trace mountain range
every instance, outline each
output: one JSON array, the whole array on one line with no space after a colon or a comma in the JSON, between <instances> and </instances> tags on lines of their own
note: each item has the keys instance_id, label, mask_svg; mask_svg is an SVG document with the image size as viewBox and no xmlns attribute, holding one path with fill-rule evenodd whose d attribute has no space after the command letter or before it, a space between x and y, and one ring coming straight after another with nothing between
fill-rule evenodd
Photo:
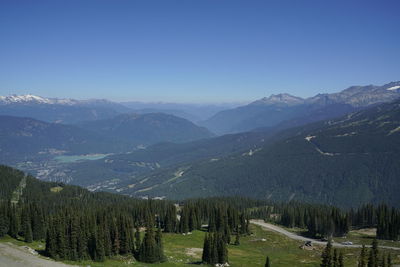
<instances>
[{"instance_id":1,"label":"mountain range","mask_svg":"<svg viewBox=\"0 0 400 267\"><path fill-rule=\"evenodd\" d=\"M12 109L32 108L32 117L38 115L38 110L49 113L47 122L25 117L0 116L0 140L1 163L9 163L46 180L67 182L85 186L94 191L110 191L137 197L165 197L175 199L194 197L230 195L240 195L263 199L271 199L281 201L298 200L331 204L347 207L369 202L385 202L395 206L400 203L396 193L400 185L396 179L400 173L399 138L400 82L394 82L381 86L353 86L335 94L320 94L306 99L285 94L273 95L236 108L221 111L210 119L202 122L219 134L228 133L217 137L212 132L185 119L169 114L153 112L158 110L136 104L136 108L143 108L141 112L132 112L132 107L102 100L91 100L83 101L39 98L33 95L0 97L0 107L12 113ZM79 156L94 153L102 153L101 159L62 161L54 160L59 155ZM87 109L102 109L113 110L105 116L87 118ZM74 108L60 113L49 114L51 109ZM86 110L80 118L75 118L82 107ZM70 118L66 126L60 118ZM184 110L173 110L184 114Z\"/></svg>"},{"instance_id":2,"label":"mountain range","mask_svg":"<svg viewBox=\"0 0 400 267\"><path fill-rule=\"evenodd\" d=\"M380 86L371 85L365 86L352 86L338 93L326 94L321 94L305 99L287 94L272 95L253 102L247 105L219 112L207 120L199 123L217 134L222 134L249 131L257 128L274 127L278 125L287 124L290 126L300 125L324 119L333 118L374 105L392 101L400 97L400 82L393 82Z\"/></svg>"},{"instance_id":3,"label":"mountain range","mask_svg":"<svg viewBox=\"0 0 400 267\"><path fill-rule=\"evenodd\" d=\"M103 99L78 100L74 99L48 98L29 94L27 95L20 95L0 96L0 115L7 115L14 116L29 117L48 122L54 122L68 124L72 124L87 121L106 119L114 117L119 114L128 113L137 113L141 114L150 113L164 113L184 118L193 122L197 122L207 119L219 111L239 105L234 103L210 104L172 103L156 102L152 103L140 102L123 102L119 103Z\"/></svg>"},{"instance_id":4,"label":"mountain range","mask_svg":"<svg viewBox=\"0 0 400 267\"><path fill-rule=\"evenodd\" d=\"M242 152L180 165L141 175L125 182L125 187L120 187L121 193L137 196L162 196L175 199L179 198L230 195L241 195L264 199L270 199L282 201L295 200L333 204L341 206L355 206L365 203L377 203L384 202L398 207L400 200L400 184L398 179L400 172L400 100L391 103L383 104L336 119L323 121L283 131L277 134L274 140L257 148Z\"/></svg>"},{"instance_id":5,"label":"mountain range","mask_svg":"<svg viewBox=\"0 0 400 267\"><path fill-rule=\"evenodd\" d=\"M0 115L4 115L26 117L30 117L42 121L69 124L78 123L76 122L110 118L122 113L131 111L128 108L120 104L105 100L83 100L65 99L47 98L31 95L13 95L9 96L0 96Z\"/></svg>"}]
</instances>

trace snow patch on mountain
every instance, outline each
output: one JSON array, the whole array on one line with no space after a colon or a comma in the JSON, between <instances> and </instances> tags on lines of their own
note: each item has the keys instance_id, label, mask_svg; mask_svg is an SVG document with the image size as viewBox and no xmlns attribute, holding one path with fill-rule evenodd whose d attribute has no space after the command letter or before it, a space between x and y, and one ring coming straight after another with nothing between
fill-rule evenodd
<instances>
[{"instance_id":1,"label":"snow patch on mountain","mask_svg":"<svg viewBox=\"0 0 400 267\"><path fill-rule=\"evenodd\" d=\"M388 135L390 135L397 132L400 132L400 126L399 126L394 129L390 131Z\"/></svg>"},{"instance_id":2,"label":"snow patch on mountain","mask_svg":"<svg viewBox=\"0 0 400 267\"><path fill-rule=\"evenodd\" d=\"M304 139L309 142L314 138L317 136L306 136Z\"/></svg>"},{"instance_id":3,"label":"snow patch on mountain","mask_svg":"<svg viewBox=\"0 0 400 267\"><path fill-rule=\"evenodd\" d=\"M400 88L400 86L392 86L394 87L387 88L387 90L392 91L396 90Z\"/></svg>"},{"instance_id":4,"label":"snow patch on mountain","mask_svg":"<svg viewBox=\"0 0 400 267\"><path fill-rule=\"evenodd\" d=\"M303 98L294 96L286 93L281 93L283 94L278 94L274 95L273 93L270 97L265 97L250 104L255 105L266 105L264 104L271 105L282 104L290 106L295 105L303 104L304 103L304 99Z\"/></svg>"},{"instance_id":5,"label":"snow patch on mountain","mask_svg":"<svg viewBox=\"0 0 400 267\"><path fill-rule=\"evenodd\" d=\"M0 103L5 104L55 104L68 105L72 105L80 103L80 101L71 99L67 99L47 98L29 94L25 95L16 95L4 96L0 96Z\"/></svg>"},{"instance_id":6,"label":"snow patch on mountain","mask_svg":"<svg viewBox=\"0 0 400 267\"><path fill-rule=\"evenodd\" d=\"M358 133L355 132L349 132L351 133L346 133L334 136L335 137L343 137L355 135Z\"/></svg>"}]
</instances>

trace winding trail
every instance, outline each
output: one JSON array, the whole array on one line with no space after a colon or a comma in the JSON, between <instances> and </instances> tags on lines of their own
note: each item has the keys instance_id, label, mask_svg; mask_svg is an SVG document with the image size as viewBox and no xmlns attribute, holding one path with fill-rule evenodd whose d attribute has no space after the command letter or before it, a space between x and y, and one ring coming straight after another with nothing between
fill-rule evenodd
<instances>
[{"instance_id":1,"label":"winding trail","mask_svg":"<svg viewBox=\"0 0 400 267\"><path fill-rule=\"evenodd\" d=\"M312 242L312 244L315 244L324 246L328 243L327 242L301 236L294 233L288 231L279 226L264 222L263 220L249 220L252 224L260 226L265 229L280 233L291 239L305 242L308 241ZM356 244L350 245L345 245L340 243L334 242L331 244L335 247L344 248L360 248L363 246L361 245ZM400 247L380 246L378 247L384 249L400 250ZM366 247L371 247L370 245L366 245Z\"/></svg>"},{"instance_id":2,"label":"winding trail","mask_svg":"<svg viewBox=\"0 0 400 267\"><path fill-rule=\"evenodd\" d=\"M69 265L62 263L42 258L29 252L29 250L25 247L17 246L8 242L0 242L0 267L60 267L71 267L74 265Z\"/></svg>"}]
</instances>

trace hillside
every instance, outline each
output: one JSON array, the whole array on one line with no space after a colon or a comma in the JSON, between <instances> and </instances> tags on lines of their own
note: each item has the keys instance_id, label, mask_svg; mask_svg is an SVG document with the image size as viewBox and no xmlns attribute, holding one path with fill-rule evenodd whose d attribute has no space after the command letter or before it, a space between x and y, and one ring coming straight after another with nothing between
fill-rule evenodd
<instances>
[{"instance_id":1,"label":"hillside","mask_svg":"<svg viewBox=\"0 0 400 267\"><path fill-rule=\"evenodd\" d=\"M44 122L29 118L25 118L9 116L0 116L0 122L1 126L0 131L0 147L1 151L0 158L0 162L4 163L11 162L17 162L29 160L38 160L41 158L53 157L57 155L66 154L108 153L126 151L134 147L118 140L114 140L104 137L92 132L73 126Z\"/></svg>"},{"instance_id":2,"label":"hillside","mask_svg":"<svg viewBox=\"0 0 400 267\"><path fill-rule=\"evenodd\" d=\"M86 186L91 189L100 189L114 192L120 188L115 186L115 181L122 182L128 180L141 174L183 163L193 162L208 158L219 158L234 153L251 149L255 149L268 142L273 133L272 131L265 132L252 132L228 135L194 141L186 143L161 143L150 146L144 149L140 149L124 153L110 155L102 159L87 161L82 161L71 164L57 164L50 174L48 171L51 166L47 165L33 171L42 179L48 180L48 179L61 181L79 185ZM60 174L58 176L50 175L52 173Z\"/></svg>"},{"instance_id":3,"label":"hillside","mask_svg":"<svg viewBox=\"0 0 400 267\"><path fill-rule=\"evenodd\" d=\"M205 160L199 163L187 164L135 178L129 183L135 185L122 191L137 196L165 196L171 198L184 198L190 196L241 195L252 197L287 201L292 199L333 204L343 206L356 206L362 203L375 202L373 203L385 202L399 207L400 197L398 193L400 186L398 179L400 172L400 100L389 104L385 104L345 116L339 119L324 121L297 128L286 130L278 134L283 139L265 147L215 160Z\"/></svg>"},{"instance_id":4,"label":"hillside","mask_svg":"<svg viewBox=\"0 0 400 267\"><path fill-rule=\"evenodd\" d=\"M186 142L210 137L213 135L206 128L200 127L185 119L177 117L172 115L160 113L149 113L147 114L122 114L110 119L86 122L79 124L79 127L86 129L111 138L127 141L135 145L142 145L146 146L150 144L161 142Z\"/></svg>"},{"instance_id":5,"label":"hillside","mask_svg":"<svg viewBox=\"0 0 400 267\"><path fill-rule=\"evenodd\" d=\"M395 100L400 97L399 82L393 82L382 86L369 85L367 86L352 86L338 93L326 94L321 94L305 99L287 94L272 95L253 102L248 105L222 111L218 113L209 119L200 123L217 134L221 134L248 131L258 128L271 127L284 123L291 124L292 120L298 125L302 125L320 120L333 118L374 105Z\"/></svg>"},{"instance_id":6,"label":"hillside","mask_svg":"<svg viewBox=\"0 0 400 267\"><path fill-rule=\"evenodd\" d=\"M129 102L123 102L119 103L138 113L165 113L170 114L187 119L191 121L196 123L207 119L216 114L217 112L239 106L239 104L235 103L219 103L211 104L182 103L156 102L147 102L131 101Z\"/></svg>"},{"instance_id":7,"label":"hillside","mask_svg":"<svg viewBox=\"0 0 400 267\"><path fill-rule=\"evenodd\" d=\"M202 256L204 241L213 230L203 226L207 224L218 228L219 238L224 241L230 266L264 266L266 253L277 266L319 266L322 250L326 243L313 239L302 237L287 231L300 230L279 227L276 223L289 227L301 227L305 230L313 225L309 219L318 213L318 220L330 222L337 229L342 226L342 221L348 221L346 233L350 224L357 228L364 219L376 221L381 207L368 206L348 212L329 206L294 203L279 204L271 202L234 197L228 198L189 199L181 202L178 208L170 201L142 200L106 193L92 193L79 187L56 183L43 182L9 167L0 165L0 246L2 250L0 261L14 266L14 262L26 261L52 265L48 258L81 266L120 266L129 262L137 266L147 266L150 261L156 266L186 266L190 264L209 266L202 262ZM354 266L362 243L370 245L371 235L356 235L356 231L349 231L349 237L336 237L342 242L350 240L358 243L347 247L340 243L333 243L334 247L344 253L345 266ZM142 258L143 245L156 228L154 241L162 243L162 262ZM380 240L380 250L386 254L390 252L394 263L398 263L399 243L387 240ZM249 218L266 218L275 224L260 223L272 228L259 228L260 220L250 222ZM312 240L313 244L312 249L303 249L304 240ZM46 257L47 261L38 261L37 253ZM330 231L331 227L320 227L318 231ZM378 228L387 224L378 221ZM270 216L272 212L281 216ZM18 193L18 200L12 198ZM154 247L154 243L148 241L149 245Z\"/></svg>"}]
</instances>

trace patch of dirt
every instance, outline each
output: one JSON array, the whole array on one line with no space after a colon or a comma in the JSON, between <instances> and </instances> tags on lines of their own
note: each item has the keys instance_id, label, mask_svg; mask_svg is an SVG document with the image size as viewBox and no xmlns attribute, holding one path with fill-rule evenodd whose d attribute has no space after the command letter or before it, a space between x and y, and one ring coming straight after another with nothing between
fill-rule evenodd
<instances>
[{"instance_id":1,"label":"patch of dirt","mask_svg":"<svg viewBox=\"0 0 400 267\"><path fill-rule=\"evenodd\" d=\"M202 256L201 255L203 251L203 249L201 248L186 248L185 252L186 254L186 255L194 257Z\"/></svg>"},{"instance_id":2,"label":"patch of dirt","mask_svg":"<svg viewBox=\"0 0 400 267\"><path fill-rule=\"evenodd\" d=\"M53 261L52 260L43 258L38 256L36 251L25 246L17 246L7 242L8 243L0 243L0 267L28 267L26 266L33 267L69 267L73 266L62 263Z\"/></svg>"},{"instance_id":3,"label":"patch of dirt","mask_svg":"<svg viewBox=\"0 0 400 267\"><path fill-rule=\"evenodd\" d=\"M366 228L362 229L356 230L351 231L351 232L363 235L372 236L376 236L376 233L377 229L375 228Z\"/></svg>"},{"instance_id":4,"label":"patch of dirt","mask_svg":"<svg viewBox=\"0 0 400 267\"><path fill-rule=\"evenodd\" d=\"M50 188L50 191L54 193L57 193L63 190L63 188L59 186L55 187Z\"/></svg>"}]
</instances>

